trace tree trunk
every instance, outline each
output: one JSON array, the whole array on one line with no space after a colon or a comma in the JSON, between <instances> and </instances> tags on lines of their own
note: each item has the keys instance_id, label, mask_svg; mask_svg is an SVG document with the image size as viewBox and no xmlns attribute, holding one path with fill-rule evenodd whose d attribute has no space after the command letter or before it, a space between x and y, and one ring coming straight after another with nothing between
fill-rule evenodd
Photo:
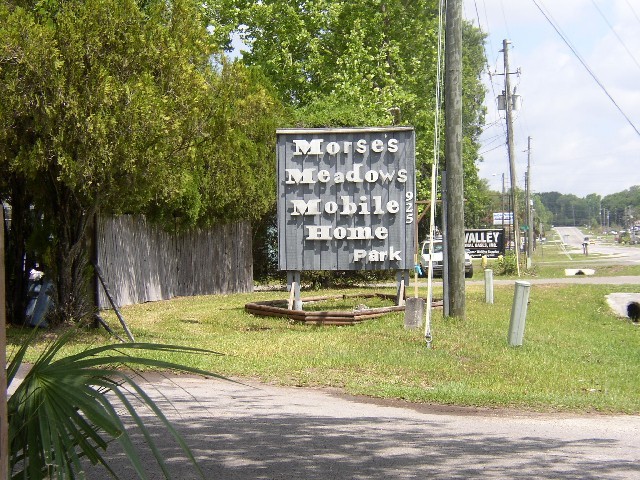
<instances>
[{"instance_id":1,"label":"tree trunk","mask_svg":"<svg viewBox=\"0 0 640 480\"><path fill-rule=\"evenodd\" d=\"M29 256L27 250L27 242L33 230L31 209L32 197L28 192L25 180L20 177L15 177L10 180L11 190L9 198L12 214L10 229L6 229L5 223L6 253L5 259L6 269L6 284L7 318L13 324L20 325L24 323L24 316L27 303L28 271L33 265L33 261Z\"/></svg>"},{"instance_id":2,"label":"tree trunk","mask_svg":"<svg viewBox=\"0 0 640 480\"><path fill-rule=\"evenodd\" d=\"M55 278L56 301L55 322L76 321L90 318L93 313L93 304L90 284L91 276L88 246L91 242L88 236L95 212L95 209L88 210L82 207L73 192L66 187L58 184L55 191L54 217L52 223L54 234L56 239L55 250L56 265Z\"/></svg>"}]
</instances>

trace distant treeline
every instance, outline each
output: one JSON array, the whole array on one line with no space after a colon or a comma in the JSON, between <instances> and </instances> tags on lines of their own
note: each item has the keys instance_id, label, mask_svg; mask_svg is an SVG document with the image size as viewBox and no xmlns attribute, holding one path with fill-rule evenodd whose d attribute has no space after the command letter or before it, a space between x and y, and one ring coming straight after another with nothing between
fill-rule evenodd
<instances>
[{"instance_id":1,"label":"distant treeline","mask_svg":"<svg viewBox=\"0 0 640 480\"><path fill-rule=\"evenodd\" d=\"M549 213L549 222L555 225L568 226L598 226L623 228L628 227L630 223L640 219L640 184L623 191L602 197L596 194L590 194L582 199L572 194L563 194L556 192L547 192L539 194L539 199Z\"/></svg>"}]
</instances>

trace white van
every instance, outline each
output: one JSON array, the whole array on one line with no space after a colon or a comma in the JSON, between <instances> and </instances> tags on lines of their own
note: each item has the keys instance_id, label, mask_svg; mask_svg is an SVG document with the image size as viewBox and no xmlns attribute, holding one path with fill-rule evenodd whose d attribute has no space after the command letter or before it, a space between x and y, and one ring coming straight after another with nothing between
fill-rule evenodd
<instances>
[{"instance_id":1,"label":"white van","mask_svg":"<svg viewBox=\"0 0 640 480\"><path fill-rule=\"evenodd\" d=\"M434 277L443 277L443 249L444 247L442 238L434 238L433 243L433 255L432 264ZM429 253L430 243L429 239L422 242L420 259L421 263L422 277L426 277L429 262L430 252ZM472 278L473 274L473 265L471 257L467 251L465 251L465 278Z\"/></svg>"}]
</instances>

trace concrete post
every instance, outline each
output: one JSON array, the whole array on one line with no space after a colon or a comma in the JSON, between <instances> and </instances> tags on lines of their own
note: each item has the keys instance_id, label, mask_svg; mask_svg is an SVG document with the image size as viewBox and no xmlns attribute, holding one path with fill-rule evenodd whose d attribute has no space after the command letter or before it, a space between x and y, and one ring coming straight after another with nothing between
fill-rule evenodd
<instances>
[{"instance_id":1,"label":"concrete post","mask_svg":"<svg viewBox=\"0 0 640 480\"><path fill-rule=\"evenodd\" d=\"M524 333L527 310L530 288L531 284L529 282L519 281L515 281L515 292L512 307L508 338L508 342L510 346L521 346L523 342L523 337Z\"/></svg>"},{"instance_id":2,"label":"concrete post","mask_svg":"<svg viewBox=\"0 0 640 480\"><path fill-rule=\"evenodd\" d=\"M396 304L399 306L405 306L406 290L409 283L409 272L405 270L400 270L396 272L397 291L396 292Z\"/></svg>"},{"instance_id":3,"label":"concrete post","mask_svg":"<svg viewBox=\"0 0 640 480\"><path fill-rule=\"evenodd\" d=\"M493 287L493 269L484 269L485 292L485 302L489 304L494 304Z\"/></svg>"},{"instance_id":4,"label":"concrete post","mask_svg":"<svg viewBox=\"0 0 640 480\"><path fill-rule=\"evenodd\" d=\"M287 271L287 277L288 291L290 292L290 296L288 309L299 310L303 310L303 305L301 300L300 287L300 283L301 275L299 271Z\"/></svg>"}]
</instances>

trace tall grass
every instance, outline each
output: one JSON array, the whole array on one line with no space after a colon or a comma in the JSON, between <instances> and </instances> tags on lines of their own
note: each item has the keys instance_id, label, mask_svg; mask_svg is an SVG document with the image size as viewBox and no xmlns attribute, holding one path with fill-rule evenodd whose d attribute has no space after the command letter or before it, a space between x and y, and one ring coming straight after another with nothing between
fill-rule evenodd
<instances>
[{"instance_id":1,"label":"tall grass","mask_svg":"<svg viewBox=\"0 0 640 480\"><path fill-rule=\"evenodd\" d=\"M225 353L223 357L195 356L170 353L159 355L160 359L179 363L229 376L252 377L263 381L286 385L339 387L350 393L434 403L553 410L640 413L640 329L627 319L616 318L606 305L605 294L612 292L637 291L639 286L577 285L532 286L523 346L511 347L506 344L513 292L512 286L495 286L494 304L484 304L484 289L482 285L467 286L467 314L464 320L444 318L437 308L432 323L433 349L426 349L422 330L406 330L403 325L404 313L390 314L349 327L321 327L296 324L281 318L256 317L244 312L244 304L251 301L286 298L286 293L275 292L246 295L194 297L127 307L124 314L138 341L188 345ZM106 340L94 332L87 333L86 342L99 343ZM10 340L20 343L20 331L10 331ZM117 328L117 319L110 318L113 327ZM354 299L354 305L367 301Z\"/></svg>"}]
</instances>

